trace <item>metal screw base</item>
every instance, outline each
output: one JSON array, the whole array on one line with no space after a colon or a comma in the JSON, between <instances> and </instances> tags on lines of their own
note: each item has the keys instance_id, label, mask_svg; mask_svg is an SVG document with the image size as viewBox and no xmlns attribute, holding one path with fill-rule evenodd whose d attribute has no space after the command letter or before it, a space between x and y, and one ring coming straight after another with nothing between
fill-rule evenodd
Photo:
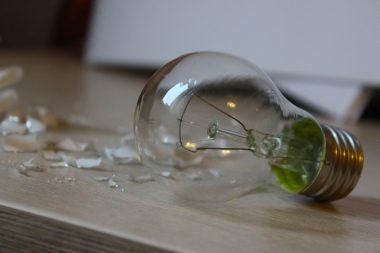
<instances>
[{"instance_id":1,"label":"metal screw base","mask_svg":"<svg viewBox=\"0 0 380 253\"><path fill-rule=\"evenodd\" d=\"M300 193L307 196L315 198L322 201L331 201L343 198L349 194L355 187L360 177L363 166L363 153L362 148L358 140L351 134L342 129L326 125L322 125L322 129L325 135L326 143L326 147L325 160L316 177L310 185Z\"/></svg>"}]
</instances>

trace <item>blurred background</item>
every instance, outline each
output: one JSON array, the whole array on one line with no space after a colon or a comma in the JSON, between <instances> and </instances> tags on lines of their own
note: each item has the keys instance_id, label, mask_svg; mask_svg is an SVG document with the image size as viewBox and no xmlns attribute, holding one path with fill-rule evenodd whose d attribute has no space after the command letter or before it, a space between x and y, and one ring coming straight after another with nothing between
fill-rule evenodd
<instances>
[{"instance_id":1,"label":"blurred background","mask_svg":"<svg viewBox=\"0 0 380 253\"><path fill-rule=\"evenodd\" d=\"M337 121L352 122L365 118L380 119L380 1L371 0L353 1L299 1L293 0L283 1L277 0L257 1L235 0L178 1L164 0L159 1L147 0L142 1L122 0L37 0L33 1L11 0L1 0L0 5L0 48L3 52L9 50L60 50L79 58L83 63L92 67L133 71L149 75L160 66L169 60L189 51L207 50L227 52L243 57L255 63L272 77L288 98L298 105L320 115Z\"/></svg>"}]
</instances>

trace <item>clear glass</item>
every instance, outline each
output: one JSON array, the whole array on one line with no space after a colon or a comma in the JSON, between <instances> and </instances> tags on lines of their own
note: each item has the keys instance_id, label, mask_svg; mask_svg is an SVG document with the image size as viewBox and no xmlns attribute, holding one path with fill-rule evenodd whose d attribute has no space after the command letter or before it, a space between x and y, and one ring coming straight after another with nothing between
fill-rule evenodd
<instances>
[{"instance_id":1,"label":"clear glass","mask_svg":"<svg viewBox=\"0 0 380 253\"><path fill-rule=\"evenodd\" d=\"M170 179L161 177L163 181L170 185L178 198L185 200L208 201L225 201L250 193L265 190L272 184L289 192L299 193L313 181L321 165L325 147L325 140L320 126L310 114L296 107L285 99L273 82L263 71L253 64L240 58L225 54L213 52L197 52L181 56L168 63L156 72L147 83L140 96L136 109L134 127L138 148L144 164L152 169L159 175L171 175Z\"/></svg>"}]
</instances>

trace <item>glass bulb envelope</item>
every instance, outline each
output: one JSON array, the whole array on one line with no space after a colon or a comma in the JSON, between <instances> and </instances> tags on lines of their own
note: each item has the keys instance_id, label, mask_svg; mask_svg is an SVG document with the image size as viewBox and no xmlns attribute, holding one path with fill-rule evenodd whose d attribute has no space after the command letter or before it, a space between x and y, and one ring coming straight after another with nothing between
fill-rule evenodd
<instances>
[{"instance_id":1,"label":"glass bulb envelope","mask_svg":"<svg viewBox=\"0 0 380 253\"><path fill-rule=\"evenodd\" d=\"M232 199L252 192L266 190L271 185L292 193L304 192L317 178L321 170L325 166L326 138L323 128L310 114L287 101L269 77L255 65L238 57L216 52L197 52L178 57L164 66L153 75L141 93L136 109L134 127L138 148L144 164L151 168L159 175L170 172L172 182L170 183L179 198L201 201L222 201Z\"/></svg>"}]
</instances>

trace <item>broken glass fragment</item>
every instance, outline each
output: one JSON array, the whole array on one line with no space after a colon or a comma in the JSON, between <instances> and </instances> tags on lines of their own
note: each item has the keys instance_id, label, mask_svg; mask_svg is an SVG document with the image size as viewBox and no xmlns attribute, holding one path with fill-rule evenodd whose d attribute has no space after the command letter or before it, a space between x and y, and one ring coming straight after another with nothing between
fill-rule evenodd
<instances>
[{"instance_id":1,"label":"broken glass fragment","mask_svg":"<svg viewBox=\"0 0 380 253\"><path fill-rule=\"evenodd\" d=\"M43 172L46 166L46 161L42 158L40 154L36 154L36 155L31 158L31 159L27 161L22 163L19 167L19 173L22 174L27 175L28 177L28 172L32 172L30 171L37 172Z\"/></svg>"},{"instance_id":2,"label":"broken glass fragment","mask_svg":"<svg viewBox=\"0 0 380 253\"><path fill-rule=\"evenodd\" d=\"M56 152L51 150L44 150L46 151L42 151L42 154L45 159L49 161L61 161L62 159L60 155Z\"/></svg>"},{"instance_id":3,"label":"broken glass fragment","mask_svg":"<svg viewBox=\"0 0 380 253\"><path fill-rule=\"evenodd\" d=\"M65 162L69 165L76 168L90 169L95 168L99 168L100 165L102 161L102 158L78 158L68 155L63 152L58 152L58 154L64 162Z\"/></svg>"},{"instance_id":4,"label":"broken glass fragment","mask_svg":"<svg viewBox=\"0 0 380 253\"><path fill-rule=\"evenodd\" d=\"M192 171L190 172L186 172L185 171L184 176L187 178L193 181L196 181L201 179L201 172L199 171Z\"/></svg>"},{"instance_id":5,"label":"broken glass fragment","mask_svg":"<svg viewBox=\"0 0 380 253\"><path fill-rule=\"evenodd\" d=\"M115 149L107 148L104 149L104 156L108 158L108 159L116 162L120 164L124 164L141 163L141 159L139 155L135 150L128 146L123 145Z\"/></svg>"},{"instance_id":6,"label":"broken glass fragment","mask_svg":"<svg viewBox=\"0 0 380 253\"><path fill-rule=\"evenodd\" d=\"M118 188L119 186L119 185L114 179L110 178L108 180L108 186L111 188Z\"/></svg>"},{"instance_id":7,"label":"broken glass fragment","mask_svg":"<svg viewBox=\"0 0 380 253\"><path fill-rule=\"evenodd\" d=\"M30 135L9 135L4 137L3 139L2 146L4 151L11 152L32 151L38 151L44 148L46 144L42 141L37 138L37 135L33 134L28 134Z\"/></svg>"},{"instance_id":8,"label":"broken glass fragment","mask_svg":"<svg viewBox=\"0 0 380 253\"><path fill-rule=\"evenodd\" d=\"M32 117L28 116L27 117L26 124L25 124L27 128L29 133L35 133L42 132L46 130L46 128L45 124L38 120Z\"/></svg>"},{"instance_id":9,"label":"broken glass fragment","mask_svg":"<svg viewBox=\"0 0 380 253\"><path fill-rule=\"evenodd\" d=\"M102 161L102 159L100 158L78 158L80 159L76 159L76 167L79 168L83 168L87 169L94 168L98 168Z\"/></svg>"},{"instance_id":10,"label":"broken glass fragment","mask_svg":"<svg viewBox=\"0 0 380 253\"><path fill-rule=\"evenodd\" d=\"M216 169L207 169L206 171L210 174L215 177L221 177L221 173Z\"/></svg>"},{"instance_id":11,"label":"broken glass fragment","mask_svg":"<svg viewBox=\"0 0 380 253\"><path fill-rule=\"evenodd\" d=\"M129 181L136 183L145 183L155 181L154 177L150 174L145 174L147 175L134 176L126 175L126 179Z\"/></svg>"},{"instance_id":12,"label":"broken glass fragment","mask_svg":"<svg viewBox=\"0 0 380 253\"><path fill-rule=\"evenodd\" d=\"M66 162L62 161L60 162L54 162L49 164L49 167L52 168L65 168L69 166Z\"/></svg>"},{"instance_id":13,"label":"broken glass fragment","mask_svg":"<svg viewBox=\"0 0 380 253\"><path fill-rule=\"evenodd\" d=\"M103 176L95 176L92 178L96 181L100 182L104 182L109 180L109 177Z\"/></svg>"},{"instance_id":14,"label":"broken glass fragment","mask_svg":"<svg viewBox=\"0 0 380 253\"><path fill-rule=\"evenodd\" d=\"M0 124L0 130L2 135L17 134L26 134L27 130L27 128L24 122L21 122L19 118L14 116L15 115L8 115Z\"/></svg>"},{"instance_id":15,"label":"broken glass fragment","mask_svg":"<svg viewBox=\"0 0 380 253\"><path fill-rule=\"evenodd\" d=\"M83 143L77 142L69 138L65 138L65 139L61 141L57 144L57 148L63 150L69 151L80 152L84 151L88 148L89 144L87 143Z\"/></svg>"},{"instance_id":16,"label":"broken glass fragment","mask_svg":"<svg viewBox=\"0 0 380 253\"><path fill-rule=\"evenodd\" d=\"M171 179L175 179L175 176L171 173L173 172L167 171L161 171L160 174L160 176Z\"/></svg>"}]
</instances>

